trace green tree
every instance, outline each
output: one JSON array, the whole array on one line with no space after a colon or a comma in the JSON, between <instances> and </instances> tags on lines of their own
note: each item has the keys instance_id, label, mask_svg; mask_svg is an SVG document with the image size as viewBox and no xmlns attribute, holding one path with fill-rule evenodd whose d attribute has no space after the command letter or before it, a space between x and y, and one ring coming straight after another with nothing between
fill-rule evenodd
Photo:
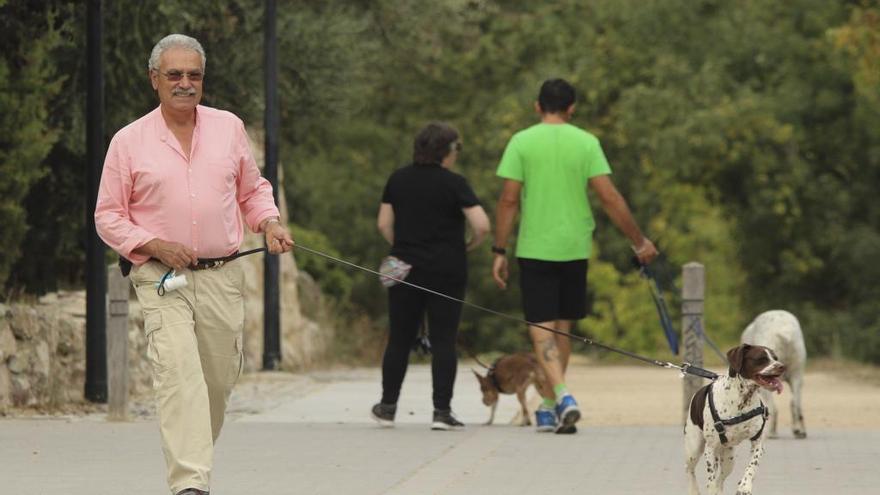
<instances>
[{"instance_id":1,"label":"green tree","mask_svg":"<svg viewBox=\"0 0 880 495\"><path fill-rule=\"evenodd\" d=\"M51 2L0 1L0 46L4 47L0 60L0 251L4 252L0 260L0 281L6 281L12 264L21 253L21 244L28 227L27 214L21 203L32 185L47 173L44 161L59 137L59 131L52 126L52 99L59 94L65 77L53 63L52 55L63 42L63 36L68 28Z\"/></svg>"}]
</instances>

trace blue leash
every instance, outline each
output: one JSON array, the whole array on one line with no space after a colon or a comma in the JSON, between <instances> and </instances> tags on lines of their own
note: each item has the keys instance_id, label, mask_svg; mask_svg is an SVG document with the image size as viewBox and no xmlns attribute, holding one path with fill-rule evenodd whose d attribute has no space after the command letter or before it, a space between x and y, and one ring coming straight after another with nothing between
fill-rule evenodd
<instances>
[{"instance_id":1,"label":"blue leash","mask_svg":"<svg viewBox=\"0 0 880 495\"><path fill-rule=\"evenodd\" d=\"M641 276L649 282L652 297L659 316L661 328L662 328L666 337L668 343L673 354L678 355L679 349L679 340L678 335L673 326L666 303L655 277L646 265L641 264L638 259L634 257L633 264L639 268Z\"/></svg>"},{"instance_id":2,"label":"blue leash","mask_svg":"<svg viewBox=\"0 0 880 495\"><path fill-rule=\"evenodd\" d=\"M662 327L670 347L673 353L678 354L679 346L678 334L674 329L666 304L659 286L654 275L647 266L641 264L637 258L633 258L632 262L640 271L641 276L648 280L652 296L659 315L661 327ZM688 329L695 330L700 339L709 345L718 357L725 363L727 359L725 356L704 330L701 322L703 318L695 318Z\"/></svg>"}]
</instances>

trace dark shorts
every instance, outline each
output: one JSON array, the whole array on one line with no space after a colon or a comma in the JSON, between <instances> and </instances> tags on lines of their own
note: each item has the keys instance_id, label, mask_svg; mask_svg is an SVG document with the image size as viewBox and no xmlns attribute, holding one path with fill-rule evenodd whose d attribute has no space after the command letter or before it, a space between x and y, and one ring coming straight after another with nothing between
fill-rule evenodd
<instances>
[{"instance_id":1,"label":"dark shorts","mask_svg":"<svg viewBox=\"0 0 880 495\"><path fill-rule=\"evenodd\" d=\"M534 323L546 322L556 320L576 320L584 318L587 313L587 281L588 259L558 262L522 258L518 258L520 270L520 283L525 319Z\"/></svg>"}]
</instances>

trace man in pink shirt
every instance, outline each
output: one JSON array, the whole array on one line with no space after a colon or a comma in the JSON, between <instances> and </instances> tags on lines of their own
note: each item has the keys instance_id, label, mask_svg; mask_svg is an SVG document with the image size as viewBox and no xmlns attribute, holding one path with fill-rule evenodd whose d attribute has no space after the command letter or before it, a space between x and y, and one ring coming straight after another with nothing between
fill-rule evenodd
<instances>
[{"instance_id":1,"label":"man in pink shirt","mask_svg":"<svg viewBox=\"0 0 880 495\"><path fill-rule=\"evenodd\" d=\"M205 71L205 53L197 39L174 33L156 43L149 60L149 78L160 99L159 107L116 133L107 152L95 211L96 231L109 246L134 265L130 275L143 310L148 356L152 367L163 446L171 491L177 495L208 494L214 445L221 430L228 397L243 367L242 341L244 272L240 260L216 264L198 262L200 258L220 258L236 253L243 238L243 222L254 232L263 232L269 251L276 254L292 250L293 239L280 220L270 184L261 176L251 152L242 120L228 112L199 105ZM162 293L156 288L171 269L188 280L184 287Z\"/></svg>"}]
</instances>

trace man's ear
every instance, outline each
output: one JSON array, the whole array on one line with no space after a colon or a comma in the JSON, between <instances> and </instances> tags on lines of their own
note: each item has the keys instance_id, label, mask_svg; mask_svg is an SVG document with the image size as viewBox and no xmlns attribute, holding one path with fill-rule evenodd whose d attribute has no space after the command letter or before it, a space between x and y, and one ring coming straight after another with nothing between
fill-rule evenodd
<instances>
[{"instance_id":1,"label":"man's ear","mask_svg":"<svg viewBox=\"0 0 880 495\"><path fill-rule=\"evenodd\" d=\"M572 104L567 108L565 113L569 119L573 116L574 113L576 108L576 104Z\"/></svg>"},{"instance_id":2,"label":"man's ear","mask_svg":"<svg viewBox=\"0 0 880 495\"><path fill-rule=\"evenodd\" d=\"M744 362L746 351L751 347L747 344L743 344L731 349L727 353L727 357L729 364L729 377L735 377L740 374L741 374Z\"/></svg>"},{"instance_id":3,"label":"man's ear","mask_svg":"<svg viewBox=\"0 0 880 495\"><path fill-rule=\"evenodd\" d=\"M154 90L158 90L158 73L152 69L148 69L148 76L150 80L152 86Z\"/></svg>"},{"instance_id":4,"label":"man's ear","mask_svg":"<svg viewBox=\"0 0 880 495\"><path fill-rule=\"evenodd\" d=\"M534 109L536 113L540 115L544 113L543 112L539 102L535 100L534 105Z\"/></svg>"}]
</instances>

